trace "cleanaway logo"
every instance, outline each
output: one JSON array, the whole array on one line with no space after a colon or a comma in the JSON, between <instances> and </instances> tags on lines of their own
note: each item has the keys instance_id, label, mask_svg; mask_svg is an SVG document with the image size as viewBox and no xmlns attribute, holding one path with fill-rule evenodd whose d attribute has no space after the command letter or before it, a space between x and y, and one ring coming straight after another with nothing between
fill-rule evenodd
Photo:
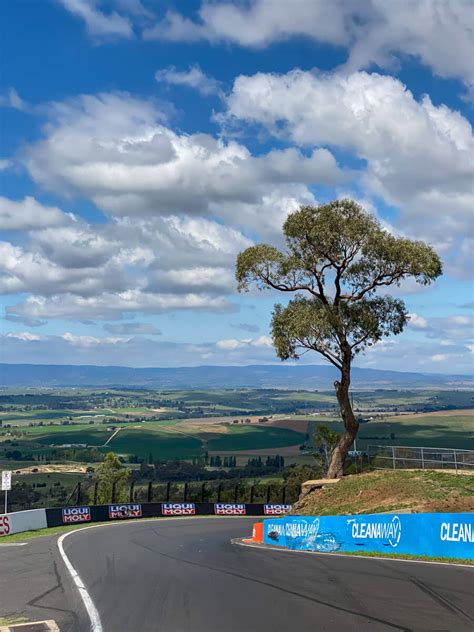
<instances>
[{"instance_id":1,"label":"cleanaway logo","mask_svg":"<svg viewBox=\"0 0 474 632\"><path fill-rule=\"evenodd\" d=\"M317 518L309 522L305 520L300 520L296 522L287 522L285 525L285 534L287 537L294 538L302 537L305 538L318 535L320 523L319 518Z\"/></svg>"},{"instance_id":2,"label":"cleanaway logo","mask_svg":"<svg viewBox=\"0 0 474 632\"><path fill-rule=\"evenodd\" d=\"M473 524L469 523L450 523L442 522L440 530L440 537L441 541L474 543L474 531Z\"/></svg>"},{"instance_id":3,"label":"cleanaway logo","mask_svg":"<svg viewBox=\"0 0 474 632\"><path fill-rule=\"evenodd\" d=\"M355 539L365 539L382 540L387 541L390 546L395 547L399 544L402 530L400 518L395 515L390 522L370 521L372 522L353 522L352 527L352 537Z\"/></svg>"}]
</instances>

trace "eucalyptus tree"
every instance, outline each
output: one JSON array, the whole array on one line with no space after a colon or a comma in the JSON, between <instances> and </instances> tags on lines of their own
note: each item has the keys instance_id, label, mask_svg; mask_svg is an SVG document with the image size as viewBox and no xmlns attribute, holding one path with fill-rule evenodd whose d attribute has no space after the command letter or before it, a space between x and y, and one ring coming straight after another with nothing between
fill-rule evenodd
<instances>
[{"instance_id":1,"label":"eucalyptus tree","mask_svg":"<svg viewBox=\"0 0 474 632\"><path fill-rule=\"evenodd\" d=\"M304 206L289 215L283 227L286 246L283 250L264 244L249 247L237 256L236 275L239 291L247 291L253 286L261 290L269 289L295 294L287 305L275 304L271 322L273 345L281 360L296 359L309 350L315 351L337 368L340 374L334 385L344 429L339 442L332 452L327 476L333 479L342 475L344 462L358 431L359 426L352 409L349 393L353 360L357 355L389 335L402 333L409 317L403 300L382 293L390 286L399 286L403 280L410 278L423 285L431 284L442 272L442 265L439 257L432 247L423 242L393 235L386 231L375 217L351 200L338 200L317 207Z\"/></svg>"}]
</instances>

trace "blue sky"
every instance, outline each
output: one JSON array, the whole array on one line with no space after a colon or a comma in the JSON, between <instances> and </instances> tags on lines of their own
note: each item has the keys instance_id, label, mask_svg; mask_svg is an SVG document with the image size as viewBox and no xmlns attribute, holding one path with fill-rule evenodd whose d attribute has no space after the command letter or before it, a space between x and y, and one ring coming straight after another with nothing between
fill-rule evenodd
<instances>
[{"instance_id":1,"label":"blue sky","mask_svg":"<svg viewBox=\"0 0 474 632\"><path fill-rule=\"evenodd\" d=\"M2 361L13 362L170 366L277 362L268 333L272 307L282 297L273 293L237 295L232 273L237 252L260 240L280 245L280 228L287 214L303 203L317 204L339 197L352 197L381 219L388 231L431 242L443 259L445 275L428 289L406 283L399 289L413 318L403 335L381 343L356 362L364 367L470 374L473 366L473 139L471 126L474 88L471 0L413 0L402 4L371 0L326 2L321 0L223 2L136 0L19 0L1 4L4 66L0 94L0 192L2 323ZM302 362L321 362L308 354Z\"/></svg>"}]
</instances>

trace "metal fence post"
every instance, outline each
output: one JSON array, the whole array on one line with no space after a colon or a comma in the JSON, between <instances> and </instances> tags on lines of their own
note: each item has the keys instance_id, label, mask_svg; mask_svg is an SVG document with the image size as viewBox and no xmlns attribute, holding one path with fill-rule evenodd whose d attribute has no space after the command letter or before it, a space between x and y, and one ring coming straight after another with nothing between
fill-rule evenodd
<instances>
[{"instance_id":1,"label":"metal fence post","mask_svg":"<svg viewBox=\"0 0 474 632\"><path fill-rule=\"evenodd\" d=\"M238 495L238 484L237 484L234 489L234 503L237 503Z\"/></svg>"},{"instance_id":2,"label":"metal fence post","mask_svg":"<svg viewBox=\"0 0 474 632\"><path fill-rule=\"evenodd\" d=\"M203 482L201 488L201 502L204 502L205 498L205 490L206 484L207 483Z\"/></svg>"},{"instance_id":3,"label":"metal fence post","mask_svg":"<svg viewBox=\"0 0 474 632\"><path fill-rule=\"evenodd\" d=\"M77 492L76 505L80 505L81 503L81 482L78 482L77 487Z\"/></svg>"},{"instance_id":4,"label":"metal fence post","mask_svg":"<svg viewBox=\"0 0 474 632\"><path fill-rule=\"evenodd\" d=\"M171 483L172 482L168 481L166 489L166 500L168 503L170 499L171 487Z\"/></svg>"},{"instance_id":5,"label":"metal fence post","mask_svg":"<svg viewBox=\"0 0 474 632\"><path fill-rule=\"evenodd\" d=\"M153 491L152 488L152 481L149 481L148 485L147 494L147 502L151 502L152 498Z\"/></svg>"},{"instance_id":6,"label":"metal fence post","mask_svg":"<svg viewBox=\"0 0 474 632\"><path fill-rule=\"evenodd\" d=\"M112 484L111 497L111 503L115 503L116 491L116 483L115 480Z\"/></svg>"},{"instance_id":7,"label":"metal fence post","mask_svg":"<svg viewBox=\"0 0 474 632\"><path fill-rule=\"evenodd\" d=\"M222 485L220 482L218 486L217 498L217 502L220 503L221 501L221 497Z\"/></svg>"},{"instance_id":8,"label":"metal fence post","mask_svg":"<svg viewBox=\"0 0 474 632\"><path fill-rule=\"evenodd\" d=\"M254 500L254 495L255 485L251 485L250 490L250 504L252 504Z\"/></svg>"},{"instance_id":9,"label":"metal fence post","mask_svg":"<svg viewBox=\"0 0 474 632\"><path fill-rule=\"evenodd\" d=\"M286 485L283 485L282 490L282 504L285 504L286 498Z\"/></svg>"},{"instance_id":10,"label":"metal fence post","mask_svg":"<svg viewBox=\"0 0 474 632\"><path fill-rule=\"evenodd\" d=\"M457 457L456 449L453 450L454 454L454 461L456 473L458 472Z\"/></svg>"},{"instance_id":11,"label":"metal fence post","mask_svg":"<svg viewBox=\"0 0 474 632\"><path fill-rule=\"evenodd\" d=\"M96 481L94 485L94 489L93 502L94 505L97 505L98 493L98 482Z\"/></svg>"},{"instance_id":12,"label":"metal fence post","mask_svg":"<svg viewBox=\"0 0 474 632\"><path fill-rule=\"evenodd\" d=\"M133 503L134 499L134 481L132 481L130 486L129 501L131 503Z\"/></svg>"},{"instance_id":13,"label":"metal fence post","mask_svg":"<svg viewBox=\"0 0 474 632\"><path fill-rule=\"evenodd\" d=\"M395 453L395 449L393 445L392 448L392 469L395 470L396 468Z\"/></svg>"},{"instance_id":14,"label":"metal fence post","mask_svg":"<svg viewBox=\"0 0 474 632\"><path fill-rule=\"evenodd\" d=\"M269 484L267 487L266 499L267 505L270 501L271 486Z\"/></svg>"},{"instance_id":15,"label":"metal fence post","mask_svg":"<svg viewBox=\"0 0 474 632\"><path fill-rule=\"evenodd\" d=\"M424 455L424 451L423 447L419 448L421 449L421 453L422 467L423 471L425 468Z\"/></svg>"},{"instance_id":16,"label":"metal fence post","mask_svg":"<svg viewBox=\"0 0 474 632\"><path fill-rule=\"evenodd\" d=\"M188 489L188 484L186 481L184 484L183 499L185 503L187 501Z\"/></svg>"}]
</instances>

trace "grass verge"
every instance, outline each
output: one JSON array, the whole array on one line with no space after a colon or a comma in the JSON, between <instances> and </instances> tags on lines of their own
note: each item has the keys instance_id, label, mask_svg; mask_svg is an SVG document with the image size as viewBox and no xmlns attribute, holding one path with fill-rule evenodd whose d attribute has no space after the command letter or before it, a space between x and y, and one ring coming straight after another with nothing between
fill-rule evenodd
<instances>
[{"instance_id":1,"label":"grass verge","mask_svg":"<svg viewBox=\"0 0 474 632\"><path fill-rule=\"evenodd\" d=\"M300 515L338 515L379 513L395 511L422 512L474 512L474 474L459 475L430 470L417 470L413 471L401 470L382 470L359 475L345 476L336 485L311 493L294 505L292 513Z\"/></svg>"},{"instance_id":2,"label":"grass verge","mask_svg":"<svg viewBox=\"0 0 474 632\"><path fill-rule=\"evenodd\" d=\"M359 557L384 558L405 560L439 562L444 563L455 564L470 565L474 566L474 559L464 559L445 557L422 556L407 554L399 554L393 553L387 554L374 552L358 551L356 552L341 552L338 554L343 555Z\"/></svg>"}]
</instances>

